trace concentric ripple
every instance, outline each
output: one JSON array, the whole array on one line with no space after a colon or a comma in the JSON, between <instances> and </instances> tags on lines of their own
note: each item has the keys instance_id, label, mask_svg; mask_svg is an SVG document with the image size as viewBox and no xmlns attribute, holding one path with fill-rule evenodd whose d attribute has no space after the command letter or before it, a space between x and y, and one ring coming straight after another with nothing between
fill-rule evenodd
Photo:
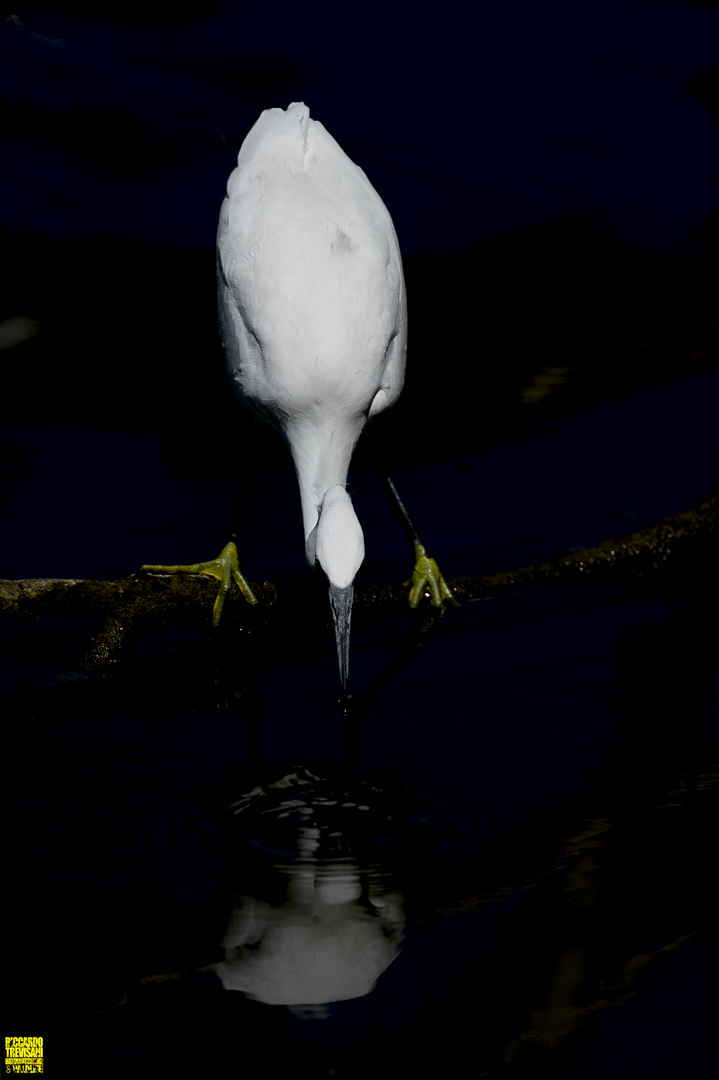
<instances>
[{"instance_id":1,"label":"concentric ripple","mask_svg":"<svg viewBox=\"0 0 719 1080\"><path fill-rule=\"evenodd\" d=\"M497 835L498 825L490 810L480 802L472 801L448 782L425 774L405 772L391 767L362 765L347 766L332 759L318 759L309 762L275 767L271 777L244 787L246 777L236 776L222 816L230 834L249 843L277 861L291 863L308 859L327 861L350 859L367 867L400 870L427 868L467 858ZM311 854L307 848L307 836L313 837Z\"/></svg>"},{"instance_id":2,"label":"concentric ripple","mask_svg":"<svg viewBox=\"0 0 719 1080\"><path fill-rule=\"evenodd\" d=\"M161 873L170 871L197 876L214 876L229 848L240 842L251 847L256 855L279 868L304 862L347 863L380 873L434 868L467 858L493 840L500 827L488 807L470 799L448 781L425 773L409 772L386 766L346 765L335 759L318 758L307 762L276 765L260 781L248 768L202 779L180 777L138 799L134 806L137 828L133 842L137 861Z\"/></svg>"}]
</instances>

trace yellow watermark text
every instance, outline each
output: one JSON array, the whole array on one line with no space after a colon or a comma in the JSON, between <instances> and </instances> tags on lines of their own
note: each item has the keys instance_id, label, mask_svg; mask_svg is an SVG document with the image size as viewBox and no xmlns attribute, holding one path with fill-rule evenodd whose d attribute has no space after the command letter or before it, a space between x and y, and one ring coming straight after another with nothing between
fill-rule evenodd
<instances>
[{"instance_id":1,"label":"yellow watermark text","mask_svg":"<svg viewBox=\"0 0 719 1080\"><path fill-rule=\"evenodd\" d=\"M43 1038L39 1036L5 1036L5 1074L34 1073L43 1073Z\"/></svg>"}]
</instances>

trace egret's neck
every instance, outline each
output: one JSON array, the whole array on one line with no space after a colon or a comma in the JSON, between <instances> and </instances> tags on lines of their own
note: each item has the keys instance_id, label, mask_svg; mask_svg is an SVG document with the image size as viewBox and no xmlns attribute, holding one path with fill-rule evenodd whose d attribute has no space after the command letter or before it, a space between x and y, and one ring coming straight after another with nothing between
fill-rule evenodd
<instances>
[{"instance_id":1,"label":"egret's neck","mask_svg":"<svg viewBox=\"0 0 719 1080\"><path fill-rule=\"evenodd\" d=\"M365 423L365 416L360 416L338 422L336 418L319 421L315 418L305 422L301 420L294 422L284 433L294 460L299 484L304 527L305 541L317 524L319 509L326 491L336 485L345 486L352 453Z\"/></svg>"}]
</instances>

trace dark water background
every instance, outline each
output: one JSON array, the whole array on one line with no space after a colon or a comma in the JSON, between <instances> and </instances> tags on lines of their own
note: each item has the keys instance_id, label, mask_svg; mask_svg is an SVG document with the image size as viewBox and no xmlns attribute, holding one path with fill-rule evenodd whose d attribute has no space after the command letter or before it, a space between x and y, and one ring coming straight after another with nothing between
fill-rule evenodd
<instances>
[{"instance_id":1,"label":"dark water background","mask_svg":"<svg viewBox=\"0 0 719 1080\"><path fill-rule=\"evenodd\" d=\"M275 435L245 418L227 388L215 336L213 230L225 179L244 134L262 108L303 99L368 173L394 214L405 255L411 323L408 380L402 404L367 436L349 481L368 547L358 587L406 578L410 554L369 463L383 453L445 576L490 574L623 534L698 503L717 487L719 369L716 346L717 14L710 4L512 5L411 23L382 9L245 12L237 8L109 10L101 23L76 6L27 6L2 26L12 80L4 94L4 316L37 320L38 335L2 353L2 577L120 578L144 562L207 559L225 542L236 465L254 464L240 551L245 574L313 592L322 588L304 568L296 483ZM352 636L352 681L362 713L358 767L343 775L333 637L316 612L266 633L260 621L231 622L219 637L177 624L141 635L118 672L88 678L81 664L95 627L59 619L3 623L5 1034L43 1034L50 1076L445 1076L702 1078L716 1072L717 589L712 551L669 579L538 588L464 604L435 624L358 615ZM263 777L275 781L300 766L334 784L373 782L371 827L349 833L357 850L382 849L382 879L404 896L400 951L371 992L310 1018L224 990L215 971L232 893L263 877L289 833L275 821L228 833L222 809ZM400 825L379 829L386 807Z\"/></svg>"}]
</instances>

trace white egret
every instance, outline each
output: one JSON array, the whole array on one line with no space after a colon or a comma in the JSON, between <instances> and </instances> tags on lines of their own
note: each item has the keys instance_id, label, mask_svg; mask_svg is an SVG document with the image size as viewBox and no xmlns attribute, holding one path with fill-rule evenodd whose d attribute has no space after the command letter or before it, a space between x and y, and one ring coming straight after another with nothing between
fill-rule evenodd
<instances>
[{"instance_id":1,"label":"white egret","mask_svg":"<svg viewBox=\"0 0 719 1080\"><path fill-rule=\"evenodd\" d=\"M343 690L347 690L350 622L354 578L364 558L364 536L346 489L349 462L365 423L395 403L403 387L407 336L406 296L400 250L390 214L367 178L302 102L264 111L243 142L221 209L217 237L217 266L220 333L231 381L243 404L279 429L292 454L299 482L307 560L319 564L328 578ZM158 570L190 570L213 574L223 582L213 615L216 623L233 578L251 603L256 601L239 570L235 545L229 543L218 560L189 567L146 567ZM452 597L417 537L413 607L429 580L434 604Z\"/></svg>"}]
</instances>

